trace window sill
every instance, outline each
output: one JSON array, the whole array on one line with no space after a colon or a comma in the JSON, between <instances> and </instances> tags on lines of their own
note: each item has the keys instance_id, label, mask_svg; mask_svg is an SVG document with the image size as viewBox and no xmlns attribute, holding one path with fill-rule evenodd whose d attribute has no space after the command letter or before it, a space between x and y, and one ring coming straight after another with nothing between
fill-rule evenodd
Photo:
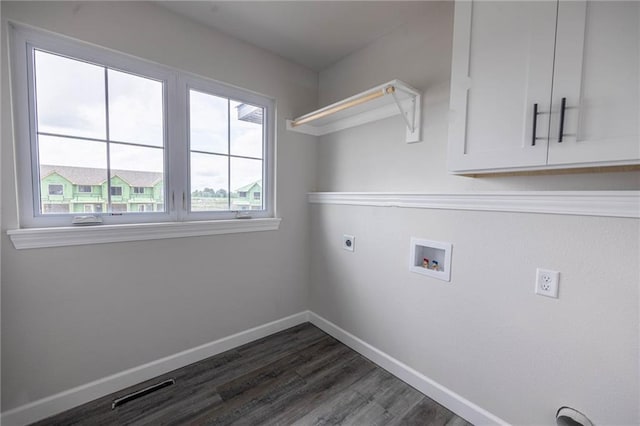
<instances>
[{"instance_id":1,"label":"window sill","mask_svg":"<svg viewBox=\"0 0 640 426\"><path fill-rule=\"evenodd\" d=\"M7 233L16 249L22 249L69 246L121 242L163 239L213 235L278 230L281 218L267 218L265 219L246 219L158 223L109 225L39 228L29 228L8 230Z\"/></svg>"}]
</instances>

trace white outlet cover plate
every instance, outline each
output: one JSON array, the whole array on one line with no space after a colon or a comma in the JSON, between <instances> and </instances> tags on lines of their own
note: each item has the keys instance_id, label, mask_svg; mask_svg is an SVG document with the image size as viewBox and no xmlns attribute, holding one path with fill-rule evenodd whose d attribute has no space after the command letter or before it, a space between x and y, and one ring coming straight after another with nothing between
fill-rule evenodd
<instances>
[{"instance_id":1,"label":"white outlet cover plate","mask_svg":"<svg viewBox=\"0 0 640 426\"><path fill-rule=\"evenodd\" d=\"M535 294L539 295L554 298L558 298L559 282L560 272L556 271L539 268L536 269Z\"/></svg>"},{"instance_id":2,"label":"white outlet cover plate","mask_svg":"<svg viewBox=\"0 0 640 426\"><path fill-rule=\"evenodd\" d=\"M347 234L343 235L342 244L342 248L345 250L353 252L355 247L355 237L352 235L345 235Z\"/></svg>"}]
</instances>

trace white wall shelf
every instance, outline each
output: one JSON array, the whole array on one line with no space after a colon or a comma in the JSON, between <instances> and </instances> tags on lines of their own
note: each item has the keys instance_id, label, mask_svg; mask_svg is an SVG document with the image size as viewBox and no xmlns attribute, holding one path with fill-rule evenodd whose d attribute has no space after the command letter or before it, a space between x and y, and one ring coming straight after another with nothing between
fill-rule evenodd
<instances>
[{"instance_id":1,"label":"white wall shelf","mask_svg":"<svg viewBox=\"0 0 640 426\"><path fill-rule=\"evenodd\" d=\"M401 116L407 126L406 143L420 142L421 118L421 94L415 89L400 80L393 80L368 90L286 122L288 130L318 136L327 134L397 115Z\"/></svg>"}]
</instances>

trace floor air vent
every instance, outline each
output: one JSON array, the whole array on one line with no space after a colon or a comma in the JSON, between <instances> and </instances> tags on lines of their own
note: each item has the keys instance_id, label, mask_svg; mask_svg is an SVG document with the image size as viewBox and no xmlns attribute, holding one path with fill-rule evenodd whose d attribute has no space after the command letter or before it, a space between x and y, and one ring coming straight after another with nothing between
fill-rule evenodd
<instances>
[{"instance_id":1,"label":"floor air vent","mask_svg":"<svg viewBox=\"0 0 640 426\"><path fill-rule=\"evenodd\" d=\"M175 384L175 379L171 378L145 388L135 392L128 394L118 398L114 399L112 403L112 410L124 404L159 390L164 388Z\"/></svg>"}]
</instances>

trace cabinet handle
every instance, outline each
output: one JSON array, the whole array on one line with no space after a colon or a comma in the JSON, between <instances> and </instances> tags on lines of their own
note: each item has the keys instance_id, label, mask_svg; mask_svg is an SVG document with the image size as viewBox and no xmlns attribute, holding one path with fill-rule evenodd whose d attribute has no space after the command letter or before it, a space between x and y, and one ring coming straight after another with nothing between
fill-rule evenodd
<instances>
[{"instance_id":1,"label":"cabinet handle","mask_svg":"<svg viewBox=\"0 0 640 426\"><path fill-rule=\"evenodd\" d=\"M566 99L564 96L561 100L560 116L559 131L558 139L558 143L563 143L564 125L565 114L566 104Z\"/></svg>"},{"instance_id":2,"label":"cabinet handle","mask_svg":"<svg viewBox=\"0 0 640 426\"><path fill-rule=\"evenodd\" d=\"M537 137L536 133L537 131L537 122L538 108L538 104L534 102L533 109L533 118L532 129L533 127L532 134L532 140L531 145L534 146L536 145L536 141Z\"/></svg>"}]
</instances>

